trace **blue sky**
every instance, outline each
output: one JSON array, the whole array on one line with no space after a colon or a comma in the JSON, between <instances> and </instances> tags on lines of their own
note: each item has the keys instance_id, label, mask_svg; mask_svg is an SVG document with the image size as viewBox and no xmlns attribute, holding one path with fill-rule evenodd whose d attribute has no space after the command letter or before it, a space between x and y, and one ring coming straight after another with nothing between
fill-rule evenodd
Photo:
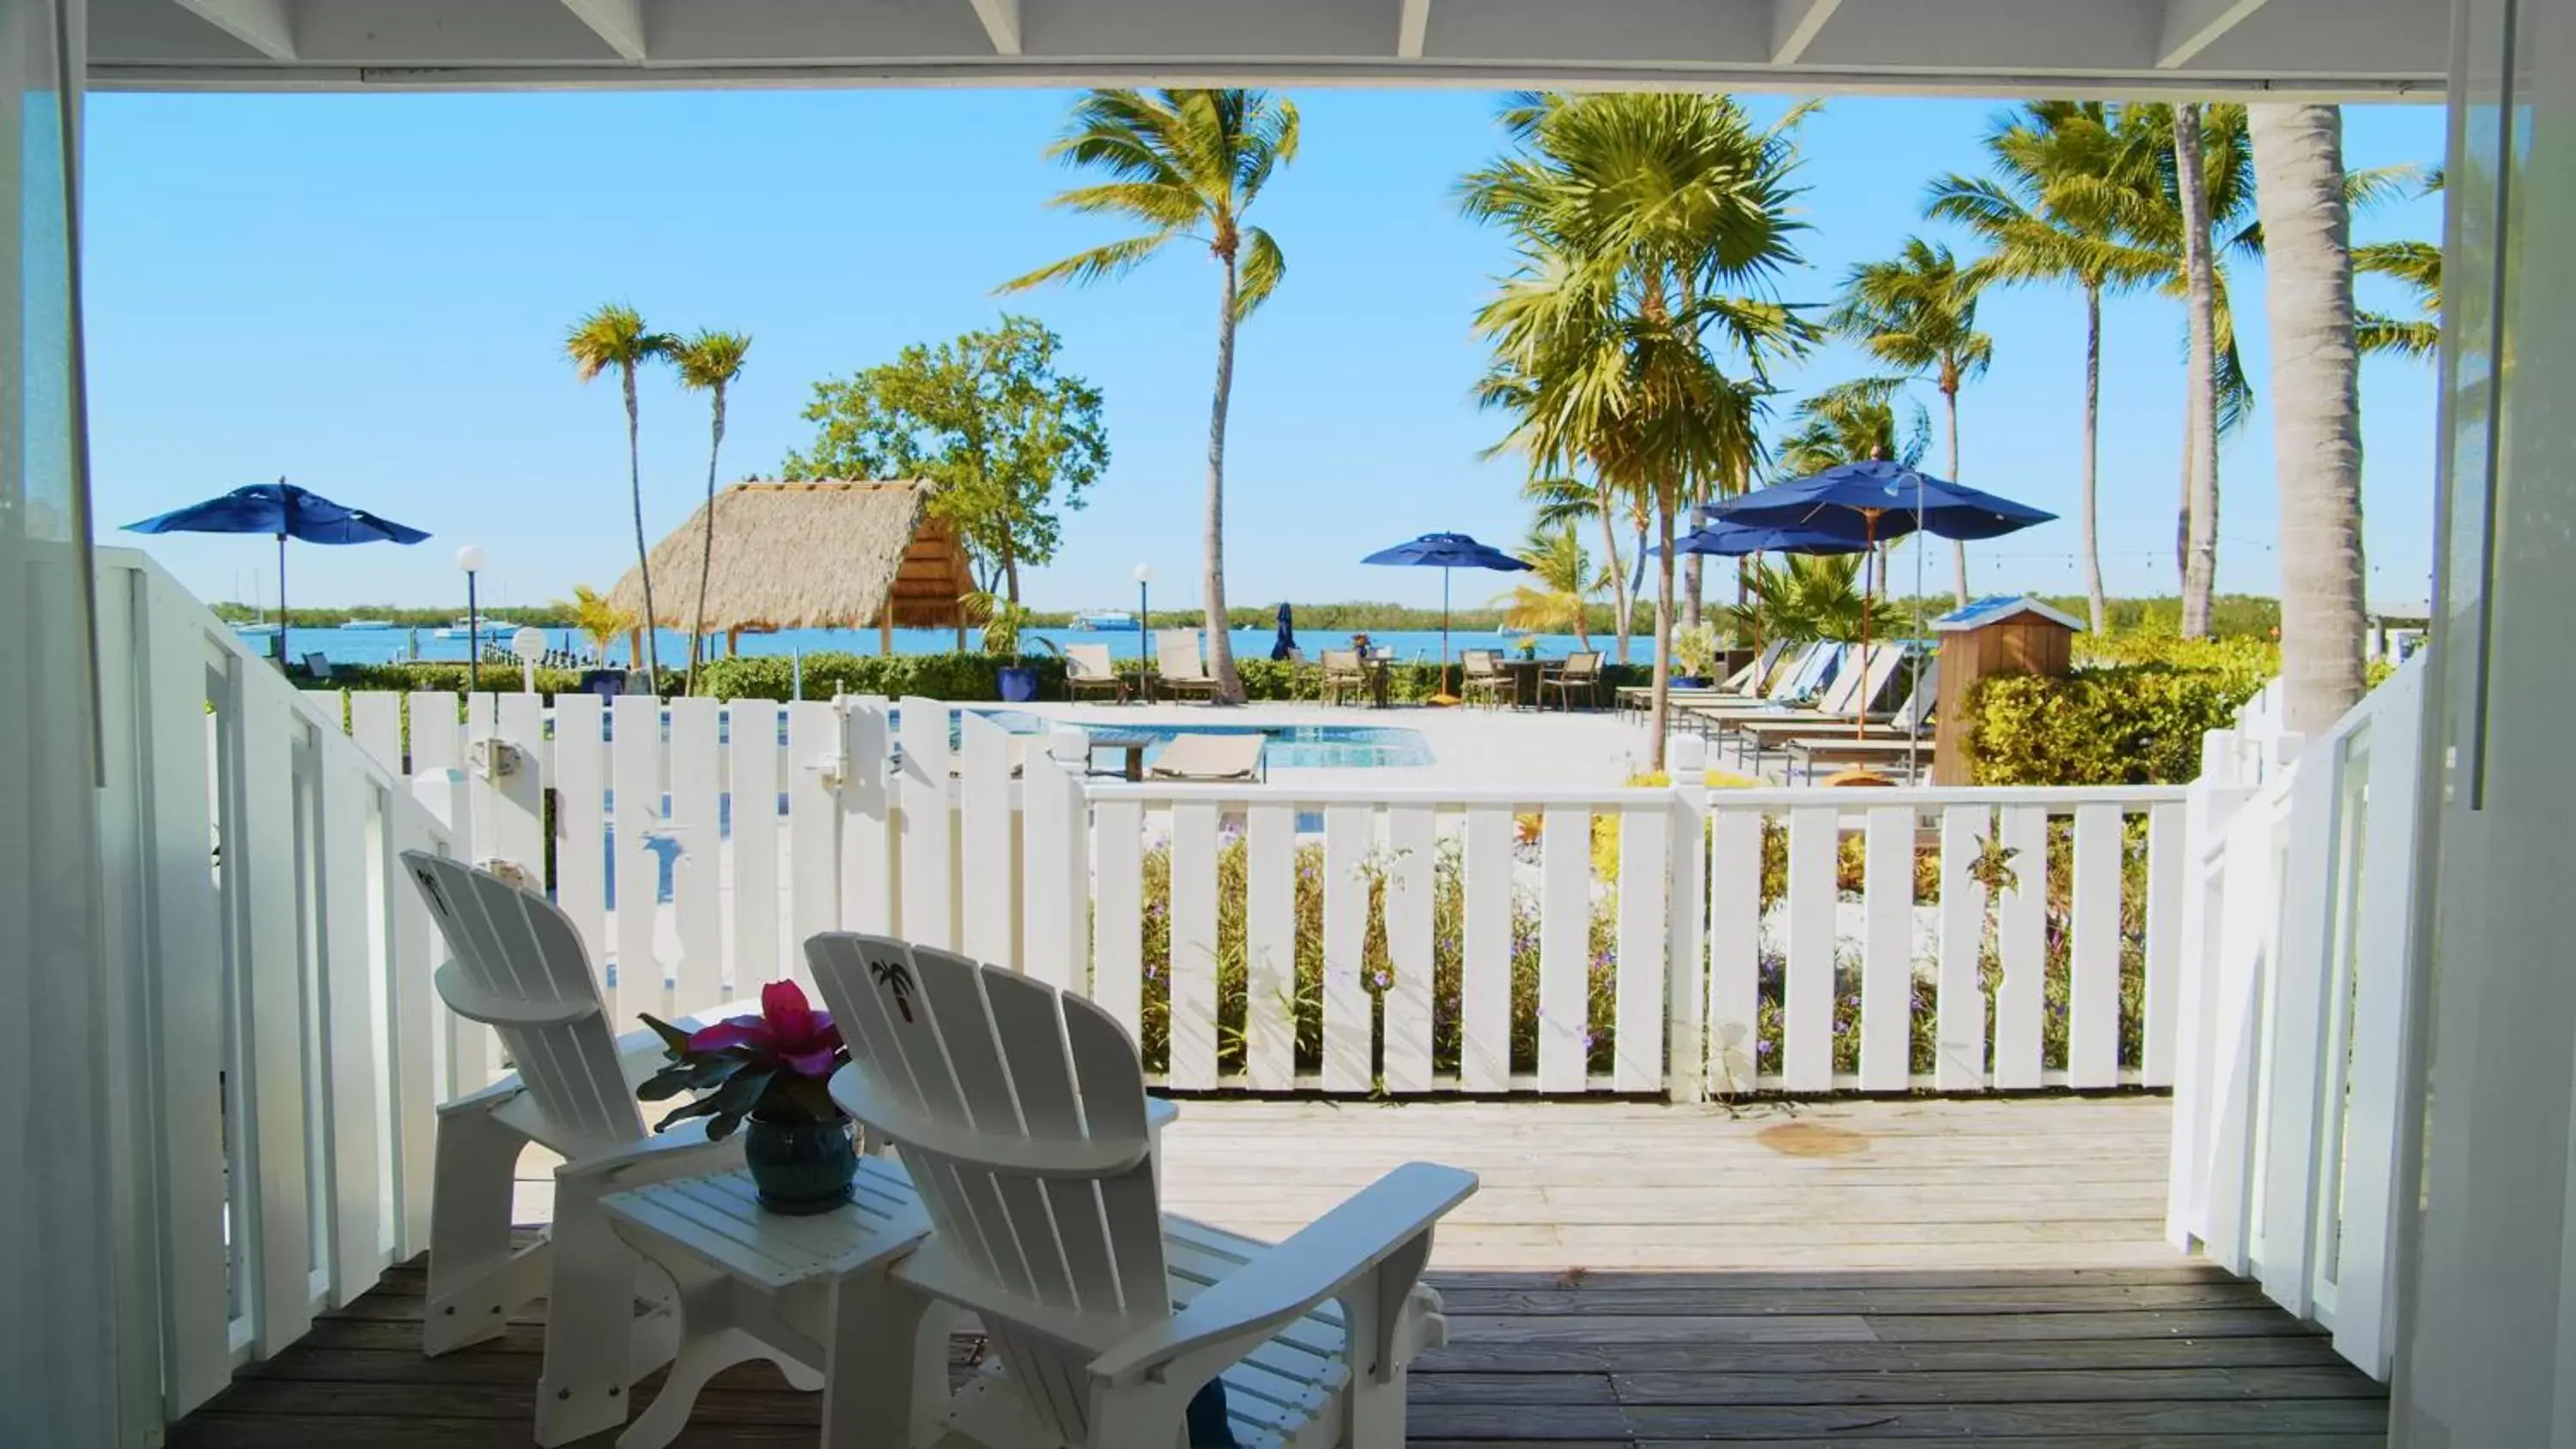
<instances>
[{"instance_id":1,"label":"blue sky","mask_svg":"<svg viewBox=\"0 0 2576 1449\"><path fill-rule=\"evenodd\" d=\"M296 603L461 603L453 546L471 540L488 551L487 598L528 603L613 580L632 560L621 408L613 382L581 386L560 354L565 326L600 301L628 300L659 328L747 330L756 341L731 405L722 477L766 475L811 432L799 416L813 384L996 319L995 283L1118 232L1043 206L1068 176L1040 156L1067 107L1063 92L924 90L427 96L96 96L88 114L89 337L96 501L103 530L214 492L280 475L435 533L419 547L298 548L289 568ZM1368 550L1438 527L1511 543L1527 525L1514 463L1478 459L1501 425L1469 399L1486 357L1468 324L1508 257L1500 238L1457 217L1453 181L1497 150L1493 97L1466 91L1303 92L1304 150L1256 208L1290 259L1286 284L1242 333L1230 441L1227 535L1232 602L1369 598L1437 602L1437 574L1358 565ZM1042 608L1127 603L1137 561L1156 568L1158 606L1195 599L1216 276L1204 257L1175 253L1117 285L1009 298L1065 335L1065 363L1103 388L1114 461L1053 564L1030 574L1025 593ZM2069 518L1971 551L1977 587L2074 591L2083 314L2072 292L1994 294L1983 314L1997 364L1962 400L1963 478ZM1802 128L1806 270L1783 281L1787 300L1827 302L1847 266L1888 253L1913 231L1928 178L1980 165L1976 140L1997 102L1836 99ZM2183 372L2179 307L2142 297L2107 305L2102 470L2104 565L2114 593L2170 592ZM2427 595L2435 390L2429 364L2374 360L2364 367L2367 543L2374 599ZM2221 587L2268 593L2278 581L2268 419L2259 417L2222 455ZM682 520L705 485L705 400L654 377L642 397L647 528L656 538ZM261 541L178 537L147 545L202 595L274 594L273 556ZM2346 160L2356 166L2439 160L2443 113L2425 105L2349 110ZM2358 236L2439 237L2438 206L2411 200L2360 219ZM1856 353L1836 346L1784 381L1794 396L1863 371ZM2256 276L2242 270L2239 318L2259 389L2267 367ZM2365 280L2364 305L2403 305Z\"/></svg>"}]
</instances>

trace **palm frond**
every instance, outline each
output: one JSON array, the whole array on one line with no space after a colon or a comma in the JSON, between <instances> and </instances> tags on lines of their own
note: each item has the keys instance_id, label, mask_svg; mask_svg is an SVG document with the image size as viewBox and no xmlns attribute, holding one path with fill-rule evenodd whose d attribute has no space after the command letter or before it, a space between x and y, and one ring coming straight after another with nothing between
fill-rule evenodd
<instances>
[{"instance_id":1,"label":"palm frond","mask_svg":"<svg viewBox=\"0 0 2576 1449\"><path fill-rule=\"evenodd\" d=\"M1081 284L1120 277L1144 263L1177 233L1168 230L1098 246L1000 284L994 291L1003 293L1027 290L1057 281Z\"/></svg>"},{"instance_id":2,"label":"palm frond","mask_svg":"<svg viewBox=\"0 0 2576 1449\"><path fill-rule=\"evenodd\" d=\"M1284 277L1285 267L1284 255L1271 235L1261 227L1250 227L1243 231L1235 315L1238 321L1249 316L1272 295Z\"/></svg>"}]
</instances>

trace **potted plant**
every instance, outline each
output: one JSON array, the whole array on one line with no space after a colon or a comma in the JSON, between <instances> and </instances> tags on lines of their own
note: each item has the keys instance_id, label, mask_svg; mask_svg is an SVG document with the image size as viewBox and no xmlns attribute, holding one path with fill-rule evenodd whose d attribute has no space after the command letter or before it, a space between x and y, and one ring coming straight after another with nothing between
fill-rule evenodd
<instances>
[{"instance_id":1,"label":"potted plant","mask_svg":"<svg viewBox=\"0 0 2576 1449\"><path fill-rule=\"evenodd\" d=\"M640 1100L660 1102L687 1093L698 1094L655 1124L658 1133L690 1118L705 1117L707 1138L721 1141L748 1122L743 1141L745 1160L765 1209L798 1216L831 1210L846 1201L857 1165L850 1122L829 1096L828 1080L850 1058L830 1014L812 1009L802 989L793 981L778 981L761 989L762 1014L739 1016L689 1033L647 1014L642 1018L663 1039L670 1061L637 1089Z\"/></svg>"},{"instance_id":2,"label":"potted plant","mask_svg":"<svg viewBox=\"0 0 2576 1449\"><path fill-rule=\"evenodd\" d=\"M1703 688L1707 686L1718 654L1718 635L1714 624L1704 622L1675 630L1672 642L1673 657L1681 665L1681 673L1669 681L1675 688Z\"/></svg>"},{"instance_id":3,"label":"potted plant","mask_svg":"<svg viewBox=\"0 0 2576 1449\"><path fill-rule=\"evenodd\" d=\"M1535 660L1536 656L1536 640L1534 636L1525 635L1515 639L1515 647L1520 658L1525 661Z\"/></svg>"},{"instance_id":4,"label":"potted plant","mask_svg":"<svg viewBox=\"0 0 2576 1449\"><path fill-rule=\"evenodd\" d=\"M1025 607L1009 601L985 596L982 602L982 641L985 652L1000 661L996 671L999 697L1006 702L1026 702L1036 698L1038 683L1037 671L1021 662L1021 630L1031 613Z\"/></svg>"}]
</instances>

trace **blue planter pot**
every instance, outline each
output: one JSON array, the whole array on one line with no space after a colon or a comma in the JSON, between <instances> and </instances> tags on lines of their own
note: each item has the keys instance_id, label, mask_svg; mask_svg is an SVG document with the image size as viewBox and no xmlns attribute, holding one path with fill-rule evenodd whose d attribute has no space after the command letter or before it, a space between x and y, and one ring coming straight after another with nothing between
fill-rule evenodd
<instances>
[{"instance_id":1,"label":"blue planter pot","mask_svg":"<svg viewBox=\"0 0 2576 1449\"><path fill-rule=\"evenodd\" d=\"M787 1215L807 1215L829 1211L846 1203L856 1168L856 1150L848 1120L825 1123L771 1123L752 1117L743 1126L744 1157L764 1209Z\"/></svg>"},{"instance_id":2,"label":"blue planter pot","mask_svg":"<svg viewBox=\"0 0 2576 1449\"><path fill-rule=\"evenodd\" d=\"M1004 666L997 670L1000 699L1012 703L1029 702L1036 698L1038 687L1038 677L1035 670L1021 666Z\"/></svg>"}]
</instances>

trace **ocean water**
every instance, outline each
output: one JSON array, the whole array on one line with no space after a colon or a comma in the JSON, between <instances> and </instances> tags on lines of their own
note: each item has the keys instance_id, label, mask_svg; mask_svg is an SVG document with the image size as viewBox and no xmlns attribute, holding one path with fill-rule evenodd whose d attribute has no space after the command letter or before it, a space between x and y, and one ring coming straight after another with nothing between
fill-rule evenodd
<instances>
[{"instance_id":1,"label":"ocean water","mask_svg":"<svg viewBox=\"0 0 2576 1449\"><path fill-rule=\"evenodd\" d=\"M468 642L461 633L443 638L437 629L298 628L289 633L287 657L298 660L317 651L334 664L381 663L408 659L461 662L468 657ZM828 651L873 655L880 651L876 630L800 629L740 638L742 655L781 656ZM1133 630L1024 629L1023 641L1106 644L1115 659L1139 658L1139 635ZM1442 634L1432 631L1370 631L1372 645L1392 648L1399 662L1436 662L1442 655ZM958 648L953 629L897 629L893 640L897 654L945 653ZM1232 640L1237 659L1270 658L1276 631L1268 627L1233 631ZM1450 659L1466 648L1512 648L1520 636L1458 630L1449 637ZM1350 632L1298 630L1296 640L1311 662L1325 649L1349 647ZM1578 647L1571 635L1535 635L1537 653L1543 658L1562 658ZM663 630L656 646L664 665L686 660L686 637ZM586 653L588 643L575 630L545 629L549 648ZM486 644L506 647L515 625L486 632ZM622 640L609 650L609 663L626 664L626 648ZM1609 636L1598 636L1592 644L1607 653L1615 648ZM978 648L978 635L969 629L967 647ZM1035 642L1023 642L1029 653L1041 652ZM251 642L256 650L267 638L261 635ZM1641 642L1636 657L1646 657Z\"/></svg>"}]
</instances>

